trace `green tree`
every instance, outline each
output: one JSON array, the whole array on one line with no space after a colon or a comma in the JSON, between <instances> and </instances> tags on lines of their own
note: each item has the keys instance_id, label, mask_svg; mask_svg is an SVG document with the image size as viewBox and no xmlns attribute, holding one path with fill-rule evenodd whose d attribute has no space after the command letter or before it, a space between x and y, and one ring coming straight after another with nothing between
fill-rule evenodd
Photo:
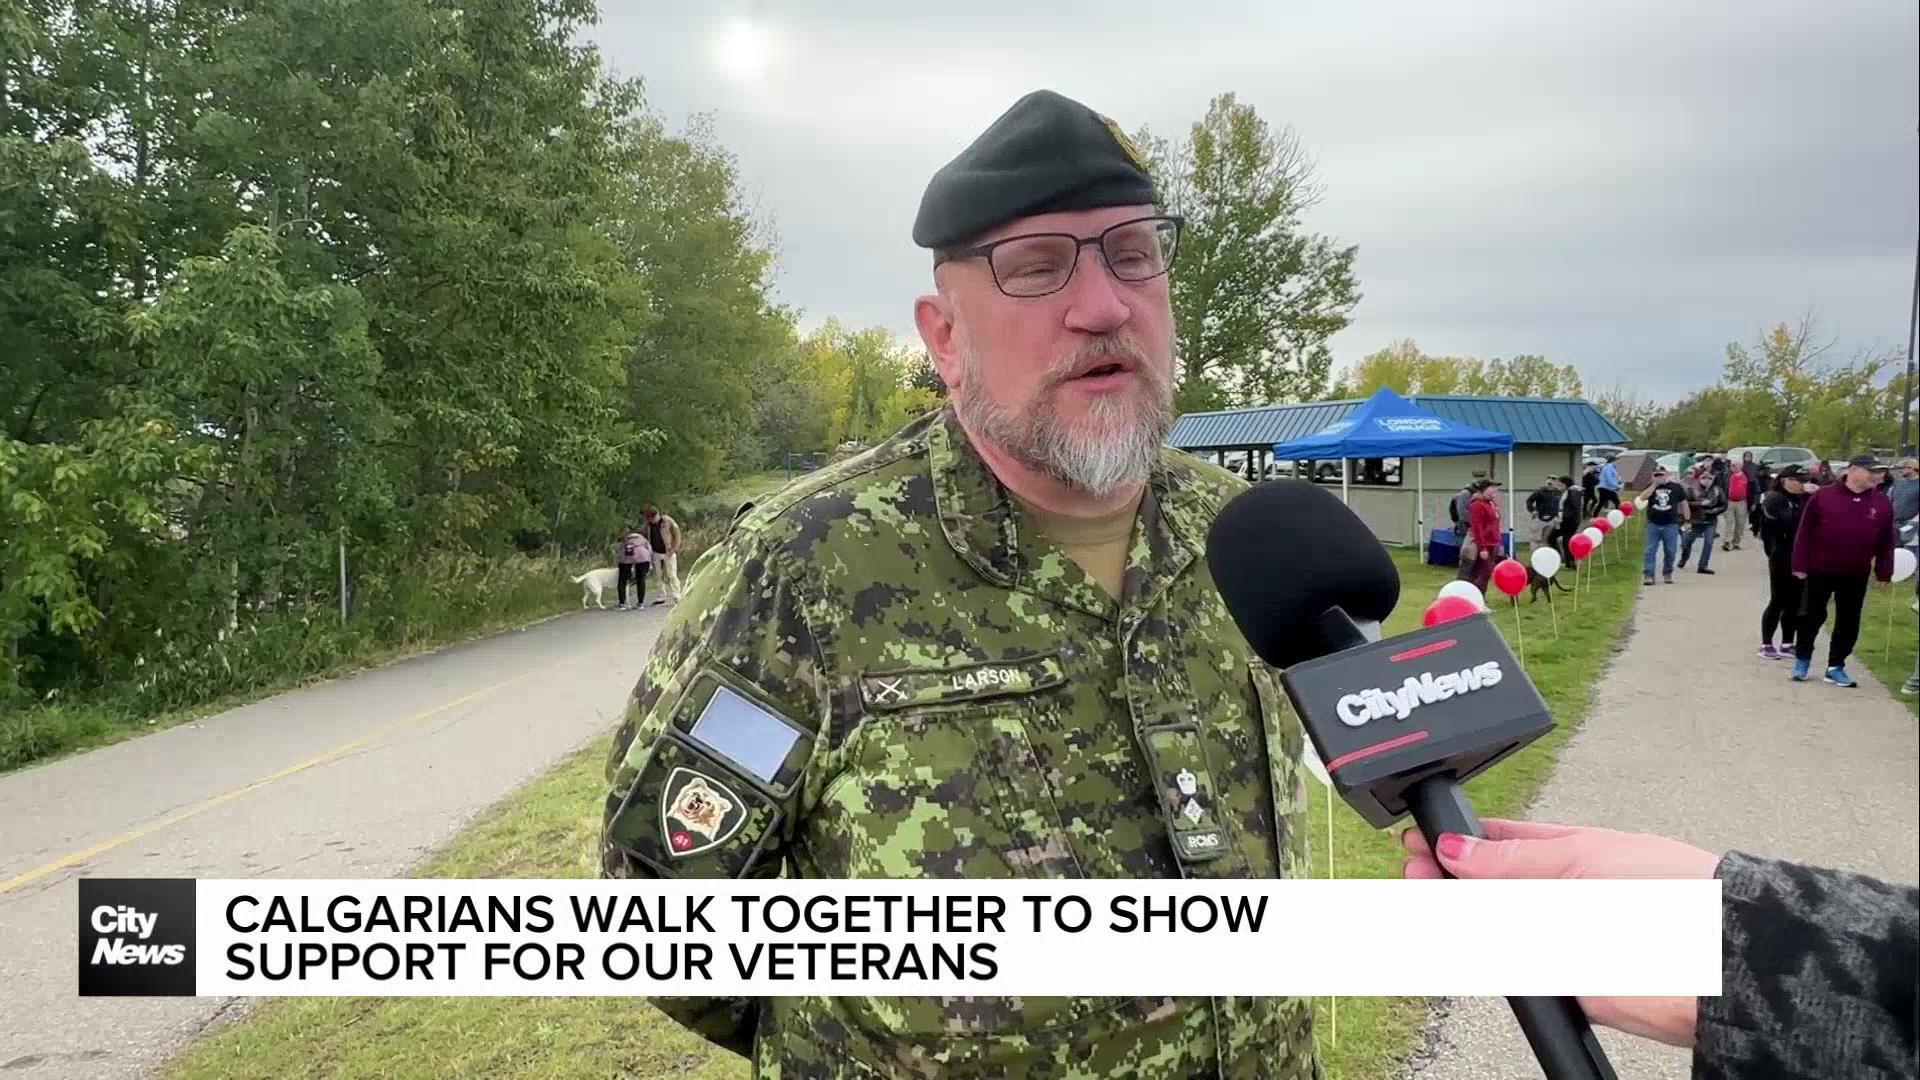
<instances>
[{"instance_id":1,"label":"green tree","mask_svg":"<svg viewBox=\"0 0 1920 1080\"><path fill-rule=\"evenodd\" d=\"M1138 142L1148 148L1149 164L1169 209L1187 219L1172 285L1178 349L1176 408L1187 412L1249 403L1305 400L1326 384L1332 361L1326 340L1345 327L1359 298L1353 268L1356 249L1305 230L1301 217L1319 198L1312 163L1291 127L1277 131L1229 92L1213 99L1205 116L1176 143L1142 132Z\"/></svg>"},{"instance_id":2,"label":"green tree","mask_svg":"<svg viewBox=\"0 0 1920 1080\"><path fill-rule=\"evenodd\" d=\"M1800 422L1821 374L1818 359L1830 350L1832 342L1817 342L1818 329L1811 313L1792 326L1781 322L1759 337L1751 350L1738 343L1728 343L1721 385L1737 396L1738 404L1728 418L1729 432L1740 432L1760 443L1784 443Z\"/></svg>"},{"instance_id":3,"label":"green tree","mask_svg":"<svg viewBox=\"0 0 1920 1080\"><path fill-rule=\"evenodd\" d=\"M1590 400L1597 410L1625 433L1632 444L1643 446L1653 445L1648 440L1649 425L1660 412L1660 407L1654 400L1641 398L1628 389L1624 382L1617 380L1610 388L1593 396Z\"/></svg>"},{"instance_id":4,"label":"green tree","mask_svg":"<svg viewBox=\"0 0 1920 1080\"><path fill-rule=\"evenodd\" d=\"M1483 361L1473 358L1427 356L1412 339L1403 339L1363 358L1338 383L1347 396L1366 396L1385 386L1403 394L1459 394L1575 398L1581 395L1582 380L1571 365L1556 365L1543 356L1522 354L1509 361L1498 359Z\"/></svg>"}]
</instances>

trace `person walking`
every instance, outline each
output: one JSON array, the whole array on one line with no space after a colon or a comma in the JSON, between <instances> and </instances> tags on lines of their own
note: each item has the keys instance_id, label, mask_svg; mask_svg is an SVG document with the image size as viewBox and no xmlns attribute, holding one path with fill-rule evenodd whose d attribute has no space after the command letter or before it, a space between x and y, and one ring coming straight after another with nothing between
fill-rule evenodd
<instances>
[{"instance_id":1,"label":"person walking","mask_svg":"<svg viewBox=\"0 0 1920 1080\"><path fill-rule=\"evenodd\" d=\"M1908 456L1895 465L1895 478L1888 492L1894 515L1897 545L1920 555L1920 459ZM1915 575L1915 599L1911 605L1912 610L1920 613L1920 575Z\"/></svg>"},{"instance_id":2,"label":"person walking","mask_svg":"<svg viewBox=\"0 0 1920 1080\"><path fill-rule=\"evenodd\" d=\"M1600 466L1596 479L1596 501L1594 513L1599 514L1619 506L1621 483L1617 467L1613 460L1609 460Z\"/></svg>"},{"instance_id":3,"label":"person walking","mask_svg":"<svg viewBox=\"0 0 1920 1080\"><path fill-rule=\"evenodd\" d=\"M1769 569L1769 598L1761 617L1761 643L1759 655L1767 659L1793 659L1803 588L1792 570L1794 542L1805 504L1810 495L1805 488L1803 470L1797 465L1788 465L1780 471L1774 491L1768 493L1761 505L1762 538ZM1778 648L1772 643L1777 629L1782 644Z\"/></svg>"},{"instance_id":4,"label":"person walking","mask_svg":"<svg viewBox=\"0 0 1920 1080\"><path fill-rule=\"evenodd\" d=\"M1589 517L1596 513L1598 502L1598 489L1600 473L1598 460L1587 460L1581 481L1582 496L1581 501L1583 517Z\"/></svg>"},{"instance_id":5,"label":"person walking","mask_svg":"<svg viewBox=\"0 0 1920 1080\"><path fill-rule=\"evenodd\" d=\"M635 598L631 608L638 609L644 604L645 581L652 557L652 551L647 536L630 526L617 545L617 557L618 575L617 582L618 610L624 611L630 609L626 599L627 588L630 581L634 584Z\"/></svg>"},{"instance_id":6,"label":"person walking","mask_svg":"<svg viewBox=\"0 0 1920 1080\"><path fill-rule=\"evenodd\" d=\"M1755 465L1749 481L1749 528L1753 535L1761 539L1763 550L1766 544L1760 511L1763 500L1775 487L1775 477L1771 466L1763 462Z\"/></svg>"},{"instance_id":7,"label":"person walking","mask_svg":"<svg viewBox=\"0 0 1920 1080\"><path fill-rule=\"evenodd\" d=\"M1475 485L1484 477L1477 473L1470 481L1452 496L1449 505L1449 514L1455 536L1463 543L1468 536L1470 528L1470 503L1476 491Z\"/></svg>"},{"instance_id":8,"label":"person walking","mask_svg":"<svg viewBox=\"0 0 1920 1080\"><path fill-rule=\"evenodd\" d=\"M1550 475L1527 498L1525 508L1529 516L1529 540L1536 548L1552 544L1552 537L1560 517L1561 496L1556 484L1557 478Z\"/></svg>"},{"instance_id":9,"label":"person walking","mask_svg":"<svg viewBox=\"0 0 1920 1080\"><path fill-rule=\"evenodd\" d=\"M1817 492L1805 503L1792 551L1792 573L1804 583L1802 618L1796 633L1796 660L1791 677L1795 681L1807 681L1817 636L1825 620L1829 601L1834 605L1834 623L1824 681L1849 689L1857 685L1844 666L1856 642L1870 574L1884 582L1892 580L1895 529L1890 499L1875 487L1875 460L1870 454L1852 458L1842 480Z\"/></svg>"},{"instance_id":10,"label":"person walking","mask_svg":"<svg viewBox=\"0 0 1920 1080\"><path fill-rule=\"evenodd\" d=\"M672 517L661 513L656 507L648 505L642 513L648 525L649 543L654 555L653 563L657 570L664 595L656 600L655 604L677 603L681 592L677 569L677 560L681 538L680 528Z\"/></svg>"},{"instance_id":11,"label":"person walking","mask_svg":"<svg viewBox=\"0 0 1920 1080\"><path fill-rule=\"evenodd\" d=\"M1459 577L1471 583L1484 593L1501 550L1501 530L1498 505L1495 496L1497 486L1494 480L1483 478L1473 482L1468 507L1468 530L1462 544Z\"/></svg>"},{"instance_id":12,"label":"person walking","mask_svg":"<svg viewBox=\"0 0 1920 1080\"><path fill-rule=\"evenodd\" d=\"M1560 493L1560 514L1558 524L1553 536L1554 545L1560 553L1565 564L1572 564L1574 560L1569 544L1572 537L1581 531L1585 519L1583 515L1582 494L1569 474L1558 477L1558 486Z\"/></svg>"},{"instance_id":13,"label":"person walking","mask_svg":"<svg viewBox=\"0 0 1920 1080\"><path fill-rule=\"evenodd\" d=\"M1714 574L1709 565L1719 517L1725 512L1728 504L1727 494L1715 479L1709 464L1703 463L1685 487L1688 500L1690 525L1683 544L1678 566L1686 569L1697 541L1701 550L1697 573L1708 575Z\"/></svg>"},{"instance_id":14,"label":"person walking","mask_svg":"<svg viewBox=\"0 0 1920 1080\"><path fill-rule=\"evenodd\" d=\"M1652 484L1636 501L1644 515L1643 585L1653 585L1655 580L1656 549L1665 551L1662 578L1666 584L1672 584L1680 527L1687 519L1689 507L1686 491L1674 481L1666 467L1655 467L1652 477Z\"/></svg>"},{"instance_id":15,"label":"person walking","mask_svg":"<svg viewBox=\"0 0 1920 1080\"><path fill-rule=\"evenodd\" d=\"M1740 550L1748 528L1753 461L1751 452L1746 452L1741 467L1728 471L1725 490L1728 524L1721 537L1722 551Z\"/></svg>"}]
</instances>

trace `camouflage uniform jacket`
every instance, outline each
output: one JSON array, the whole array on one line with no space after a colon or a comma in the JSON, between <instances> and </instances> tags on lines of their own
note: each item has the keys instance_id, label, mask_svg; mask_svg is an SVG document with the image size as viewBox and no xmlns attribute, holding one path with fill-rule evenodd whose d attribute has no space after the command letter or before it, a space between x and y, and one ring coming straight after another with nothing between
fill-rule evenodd
<instances>
[{"instance_id":1,"label":"camouflage uniform jacket","mask_svg":"<svg viewBox=\"0 0 1920 1080\"><path fill-rule=\"evenodd\" d=\"M1163 451L1138 518L1119 602L1024 521L947 409L916 421L878 448L799 481L756 507L697 567L636 688L610 758L602 873L611 876L862 878L1249 878L1295 876L1305 871L1303 733L1272 670L1255 661L1217 594L1204 561L1205 532L1222 503L1246 485L1231 474L1174 451ZM753 1060L759 1076L1319 1077L1307 999L784 997L656 1001L674 1019ZM764 713L775 762L746 767L689 734L714 701L743 699Z\"/></svg>"}]
</instances>

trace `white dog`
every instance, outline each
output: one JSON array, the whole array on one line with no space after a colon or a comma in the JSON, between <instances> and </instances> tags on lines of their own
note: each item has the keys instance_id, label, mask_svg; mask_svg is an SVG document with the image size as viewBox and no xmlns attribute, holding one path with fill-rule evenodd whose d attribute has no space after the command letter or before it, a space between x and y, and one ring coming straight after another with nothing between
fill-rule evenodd
<instances>
[{"instance_id":1,"label":"white dog","mask_svg":"<svg viewBox=\"0 0 1920 1080\"><path fill-rule=\"evenodd\" d=\"M605 609L604 592L616 588L618 580L618 572L616 567L605 567L592 570L571 579L575 583L583 583L582 608L586 608L589 597L593 598L600 609Z\"/></svg>"}]
</instances>

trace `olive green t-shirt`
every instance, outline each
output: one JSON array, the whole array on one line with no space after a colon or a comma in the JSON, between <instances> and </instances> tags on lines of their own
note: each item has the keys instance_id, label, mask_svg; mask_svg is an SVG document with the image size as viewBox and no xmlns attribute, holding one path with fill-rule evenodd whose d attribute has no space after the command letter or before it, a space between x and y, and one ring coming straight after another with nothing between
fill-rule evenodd
<instances>
[{"instance_id":1,"label":"olive green t-shirt","mask_svg":"<svg viewBox=\"0 0 1920 1080\"><path fill-rule=\"evenodd\" d=\"M1129 548L1140 503L1138 497L1113 514L1095 518L1071 517L1044 510L1014 495L1021 510L1048 539L1061 548L1116 600L1120 599Z\"/></svg>"}]
</instances>

